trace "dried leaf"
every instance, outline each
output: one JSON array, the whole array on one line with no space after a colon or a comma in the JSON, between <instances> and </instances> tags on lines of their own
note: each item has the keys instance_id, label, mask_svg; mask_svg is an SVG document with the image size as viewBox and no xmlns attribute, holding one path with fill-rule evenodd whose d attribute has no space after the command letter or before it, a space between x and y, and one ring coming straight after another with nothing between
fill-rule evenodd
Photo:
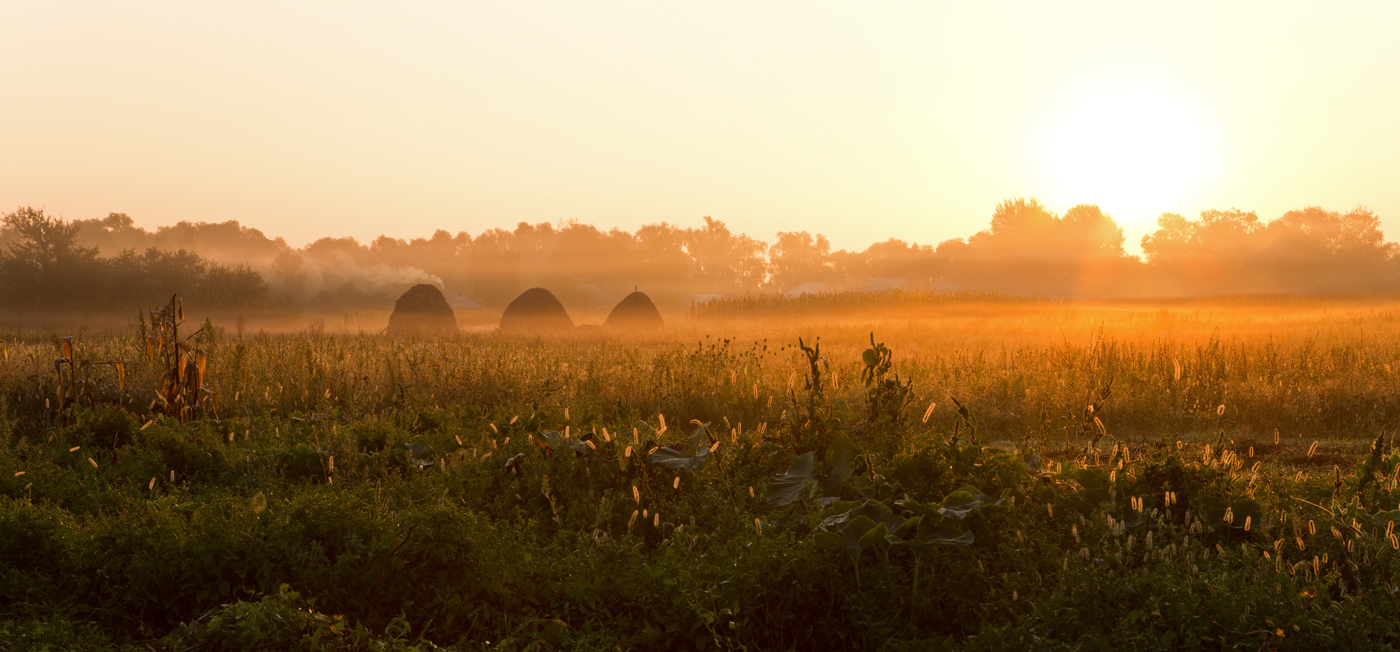
<instances>
[{"instance_id":1,"label":"dried leaf","mask_svg":"<svg viewBox=\"0 0 1400 652\"><path fill-rule=\"evenodd\" d=\"M197 370L196 387L203 387L207 363L207 353L200 349L195 351L195 365ZM326 393L329 394L329 388Z\"/></svg>"}]
</instances>

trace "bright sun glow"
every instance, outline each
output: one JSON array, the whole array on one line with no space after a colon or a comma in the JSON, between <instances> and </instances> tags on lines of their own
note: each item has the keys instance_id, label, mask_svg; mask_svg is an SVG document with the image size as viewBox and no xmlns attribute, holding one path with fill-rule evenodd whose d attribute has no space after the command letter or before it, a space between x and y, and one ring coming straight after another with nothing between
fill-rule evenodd
<instances>
[{"instance_id":1,"label":"bright sun glow","mask_svg":"<svg viewBox=\"0 0 1400 652\"><path fill-rule=\"evenodd\" d=\"M1218 172L1217 145L1203 111L1184 99L1155 86L1143 84L1115 84L1079 93L1051 116L1042 153L1045 172L1052 185L1055 204L1096 203L1126 226L1148 228L1163 211L1188 212L1183 204Z\"/></svg>"}]
</instances>

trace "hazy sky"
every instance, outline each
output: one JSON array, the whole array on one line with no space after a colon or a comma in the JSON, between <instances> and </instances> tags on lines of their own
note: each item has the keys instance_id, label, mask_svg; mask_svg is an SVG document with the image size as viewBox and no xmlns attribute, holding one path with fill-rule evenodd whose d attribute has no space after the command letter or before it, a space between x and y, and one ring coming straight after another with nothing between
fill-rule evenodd
<instances>
[{"instance_id":1,"label":"hazy sky","mask_svg":"<svg viewBox=\"0 0 1400 652\"><path fill-rule=\"evenodd\" d=\"M691 227L707 214L770 242L777 231L806 230L828 234L837 248L861 248L890 236L930 244L982 230L1000 199L1036 195L1054 210L1097 202L1126 228L1131 250L1161 212L1237 207L1270 219L1289 209L1317 204L1342 211L1363 203L1380 213L1390 240L1400 240L1400 187L1394 158L1400 147L1400 3L1234 2L597 2L62 2L0 2L0 211L31 204L71 219L126 212L148 229L182 220L238 220L299 246L323 235L410 237L572 219L625 230L660 220Z\"/></svg>"}]
</instances>

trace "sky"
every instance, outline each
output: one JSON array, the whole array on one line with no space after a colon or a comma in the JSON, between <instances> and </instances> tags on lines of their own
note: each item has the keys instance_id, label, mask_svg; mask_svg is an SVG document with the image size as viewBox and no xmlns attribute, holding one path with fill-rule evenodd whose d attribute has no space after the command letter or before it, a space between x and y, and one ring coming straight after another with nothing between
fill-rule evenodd
<instances>
[{"instance_id":1,"label":"sky","mask_svg":"<svg viewBox=\"0 0 1400 652\"><path fill-rule=\"evenodd\" d=\"M985 229L998 201L1036 196L1054 211L1095 202L1123 225L1131 252L1164 210L1191 216L1210 208L1254 210L1265 220L1310 204L1345 211L1362 204L1378 212L1389 239L1400 240L1400 185L1393 180L1400 139L1400 2L1231 2L564 2L58 2L0 2L0 212L31 205L72 220L125 212L146 229L179 222L236 220L299 247L322 236L411 237L569 220L628 230L656 221L695 227L708 215L761 240L798 230L827 234L835 248L860 249L891 237L930 245Z\"/></svg>"}]
</instances>

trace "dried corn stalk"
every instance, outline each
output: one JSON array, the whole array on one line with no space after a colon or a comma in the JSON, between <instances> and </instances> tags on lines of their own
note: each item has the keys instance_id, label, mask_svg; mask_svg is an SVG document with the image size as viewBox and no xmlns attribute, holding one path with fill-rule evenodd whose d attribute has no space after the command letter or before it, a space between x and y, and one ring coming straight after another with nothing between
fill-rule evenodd
<instances>
[{"instance_id":1,"label":"dried corn stalk","mask_svg":"<svg viewBox=\"0 0 1400 652\"><path fill-rule=\"evenodd\" d=\"M180 340L179 329L184 320L183 303L177 292L165 307L150 312L145 345L148 358L161 374L160 387L149 407L150 412L171 415L182 421L187 421L211 409L212 391L205 386L208 357L206 352L190 341L199 341L203 331L197 331L184 341Z\"/></svg>"}]
</instances>

